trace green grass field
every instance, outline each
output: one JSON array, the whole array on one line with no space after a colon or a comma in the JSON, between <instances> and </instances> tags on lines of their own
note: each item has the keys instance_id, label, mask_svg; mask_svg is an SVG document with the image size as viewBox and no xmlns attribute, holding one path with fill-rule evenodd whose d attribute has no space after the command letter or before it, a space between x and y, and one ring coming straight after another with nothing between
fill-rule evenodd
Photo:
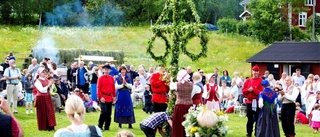
<instances>
[{"instance_id":1,"label":"green grass field","mask_svg":"<svg viewBox=\"0 0 320 137\"><path fill-rule=\"evenodd\" d=\"M54 135L54 131L37 131L36 113L30 114L25 114L25 110L23 107L19 107L19 113L15 115L18 120L21 124L23 128L26 137L33 137L31 136L40 137L49 137ZM103 137L115 137L117 132L124 129L129 130L134 133L136 137L144 137L144 133L140 130L139 123L149 115L145 113L139 108L135 108L135 114L136 122L133 126L133 129L128 129L128 125L123 125L122 129L118 129L118 124L114 122L111 123L110 131L103 131ZM237 114L228 114L229 120L227 123L228 128L228 132L227 137L245 137L246 133L246 117L241 117ZM319 137L320 133L314 133L312 128L311 128L306 125L296 125L296 131L297 137ZM67 126L71 124L64 112L56 113L56 117L57 125L55 128L56 130ZM96 125L99 117L100 112L95 112L93 113L86 113L84 123L91 125ZM280 129L281 133L281 137L283 134L281 126L281 122L279 122ZM160 137L159 133L157 137ZM113 121L113 115L112 118ZM113 111L114 113L114 108Z\"/></svg>"},{"instance_id":2,"label":"green grass field","mask_svg":"<svg viewBox=\"0 0 320 137\"><path fill-rule=\"evenodd\" d=\"M17 26L0 26L0 48L1 46L0 55L1 59L11 51L12 51L17 58L17 65L21 67L25 57L29 55L32 48L36 46L38 40L49 37L53 39L56 44L56 48L63 49L76 48L92 50L120 50L124 51L126 64L132 64L136 65L145 64L146 67L152 66L156 66L158 63L152 60L149 55L146 54L146 46L151 34L150 27L98 27L88 28L51 27L43 27L39 32L37 26L29 26L25 27ZM212 73L214 68L218 67L221 71L227 69L231 75L234 71L238 71L242 76L250 76L250 64L244 61L265 48L265 45L252 38L238 35L236 34L219 34L216 32L208 32L209 39L207 58L202 58L198 61L194 62L185 55L181 55L179 62L180 66L191 66L195 70L199 68L203 69L208 73ZM195 53L199 53L200 49L198 47L200 46L198 37L190 40L187 46L187 49ZM155 55L162 55L164 52L164 42L160 39L156 39L154 49Z\"/></svg>"}]
</instances>

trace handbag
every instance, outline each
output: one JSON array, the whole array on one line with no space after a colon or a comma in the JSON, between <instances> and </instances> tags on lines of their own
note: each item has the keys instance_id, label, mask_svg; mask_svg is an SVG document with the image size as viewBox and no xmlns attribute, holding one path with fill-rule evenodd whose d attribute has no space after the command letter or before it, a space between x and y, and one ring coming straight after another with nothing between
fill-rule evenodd
<instances>
[{"instance_id":1,"label":"handbag","mask_svg":"<svg viewBox=\"0 0 320 137\"><path fill-rule=\"evenodd\" d=\"M90 125L89 127L88 125L91 135L91 137L102 137L98 135L96 128L94 125Z\"/></svg>"}]
</instances>

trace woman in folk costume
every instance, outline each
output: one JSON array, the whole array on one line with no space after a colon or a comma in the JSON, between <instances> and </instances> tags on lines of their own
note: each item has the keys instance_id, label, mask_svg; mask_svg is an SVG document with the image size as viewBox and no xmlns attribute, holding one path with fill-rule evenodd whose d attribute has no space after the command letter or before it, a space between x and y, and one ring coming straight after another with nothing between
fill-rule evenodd
<instances>
[{"instance_id":1,"label":"woman in folk costume","mask_svg":"<svg viewBox=\"0 0 320 137\"><path fill-rule=\"evenodd\" d=\"M198 105L204 103L202 102L203 86L201 82L202 78L202 77L199 72L194 72L192 78L193 82L194 86L193 84L193 89L191 94L192 100L194 105Z\"/></svg>"},{"instance_id":2,"label":"woman in folk costume","mask_svg":"<svg viewBox=\"0 0 320 137\"><path fill-rule=\"evenodd\" d=\"M54 109L53 104L50 93L50 88L54 82L53 79L49 81L46 77L47 77L47 71L44 69L46 68L39 68L38 73L39 77L36 81L35 83L35 87L37 92L36 97L36 104L35 102L37 115L38 130L54 130L55 125L56 127L56 122Z\"/></svg>"},{"instance_id":3,"label":"woman in folk costume","mask_svg":"<svg viewBox=\"0 0 320 137\"><path fill-rule=\"evenodd\" d=\"M188 74L186 70L183 69L179 71L177 75L177 82L173 83L172 81L170 84L170 88L171 90L175 90L176 100L174 108L173 119L172 133L172 137L184 137L185 135L184 127L183 127L181 123L185 120L184 115L188 113L189 108L191 107L193 103L192 101L191 94L193 87L193 83L189 81L189 79L190 75Z\"/></svg>"},{"instance_id":4,"label":"woman in folk costume","mask_svg":"<svg viewBox=\"0 0 320 137\"><path fill-rule=\"evenodd\" d=\"M214 83L215 75L209 74L205 77L208 79L208 83L204 86L204 95L206 95L205 100L206 98L206 108L212 110L220 110L219 97L220 99L218 92L218 85Z\"/></svg>"},{"instance_id":5,"label":"woman in folk costume","mask_svg":"<svg viewBox=\"0 0 320 137\"><path fill-rule=\"evenodd\" d=\"M121 124L129 124L129 128L132 128L132 124L136 122L135 121L133 106L130 94L130 89L132 89L132 85L131 81L132 81L130 77L126 74L127 72L126 68L122 66L119 71L120 73L120 75L115 79L116 83L115 84L117 91L116 96L117 94L117 100L115 104L115 116L114 121L117 123L119 123L119 128L123 127L122 126Z\"/></svg>"},{"instance_id":6,"label":"woman in folk costume","mask_svg":"<svg viewBox=\"0 0 320 137\"><path fill-rule=\"evenodd\" d=\"M262 87L263 85L264 89L259 95L259 108L261 108L258 119L257 124L256 137L280 137L280 133L279 129L277 113L276 108L277 97L277 93L271 89L268 80L263 80L262 83Z\"/></svg>"}]
</instances>

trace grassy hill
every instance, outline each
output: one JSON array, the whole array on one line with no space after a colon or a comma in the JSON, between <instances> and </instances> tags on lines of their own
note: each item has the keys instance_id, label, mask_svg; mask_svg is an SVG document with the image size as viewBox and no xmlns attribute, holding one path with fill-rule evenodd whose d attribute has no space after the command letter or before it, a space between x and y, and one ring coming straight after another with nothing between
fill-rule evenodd
<instances>
[{"instance_id":1,"label":"grassy hill","mask_svg":"<svg viewBox=\"0 0 320 137\"><path fill-rule=\"evenodd\" d=\"M39 30L36 26L20 27L22 26L0 26L0 47L2 47L0 51L0 57L2 58L11 51L12 51L17 58L17 65L21 66L23 62L23 58L27 56L32 48L36 46L38 40L41 40L45 38L52 38L55 42L55 47L61 49L72 48L76 48L92 50L121 50L125 52L125 64L133 64L135 65L144 64L148 67L158 64L146 54L146 46L150 36L151 36L150 27L96 27L88 28L48 27L44 27ZM202 58L196 62L192 62L189 58L184 55L180 56L180 66L191 66L195 70L199 68L204 69L206 73L213 72L214 68L218 67L221 71L227 69L231 75L234 71L238 71L242 75L246 76L250 75L250 64L244 61L264 48L265 48L265 45L249 37L246 37L234 34L219 34L215 32L208 32L209 38L207 58ZM200 51L199 46L200 46L198 37L190 40L187 46L187 50L197 53ZM154 52L158 55L164 54L164 42L160 39L155 40Z\"/></svg>"}]
</instances>

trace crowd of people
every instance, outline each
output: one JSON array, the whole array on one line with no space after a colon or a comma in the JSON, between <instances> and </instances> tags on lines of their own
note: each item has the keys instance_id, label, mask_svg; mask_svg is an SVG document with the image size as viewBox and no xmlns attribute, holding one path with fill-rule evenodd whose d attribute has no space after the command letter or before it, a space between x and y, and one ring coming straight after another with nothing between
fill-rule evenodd
<instances>
[{"instance_id":1,"label":"crowd of people","mask_svg":"<svg viewBox=\"0 0 320 137\"><path fill-rule=\"evenodd\" d=\"M227 70L222 71L221 77L217 67L212 73L205 74L201 68L193 72L190 66L180 69L176 78L178 82L173 82L171 76L163 66L158 66L155 71L152 66L147 70L144 65L139 65L136 71L133 65L128 66L124 64L117 66L111 63L97 65L90 61L87 66L83 61L70 63L70 68L64 64L60 64L64 67L68 67L65 78L59 69L59 65L45 57L40 63L35 57L29 67L21 72L16 66L14 57L7 56L5 63L1 64L0 72L1 78L0 91L5 89L9 108L12 104L13 114L18 112L17 108L18 94L23 91L26 109L26 114L33 113L33 106L36 107L38 130L53 130L56 125L55 113L60 113L64 110L72 124L66 128L57 131L54 136L71 135L78 135L87 136L93 133L102 137L101 131L108 131L112 122L112 108L114 108L114 121L121 129L123 124L128 124L128 128L132 130L134 122L136 124L134 109L138 103L143 103L143 110L151 115L143 120L140 124L141 130L149 137L154 137L157 129L162 135L163 123L167 122L172 128L172 137L178 137L185 136L184 128L181 124L185 119L184 115L188 113L188 109L192 106L205 105L207 109L218 111L234 112L237 105L245 105L248 119L246 126L247 136L280 136L278 118L280 114L282 127L286 137L295 137L294 123L310 124L316 133L320 125L320 84L318 75L309 74L306 80L299 69L290 77L284 72L280 80L275 80L273 75L266 71L264 76L259 75L260 68L256 65L252 69L252 77L243 78L235 71L232 79ZM101 114L97 120L97 126L89 126L83 123L84 113L99 110ZM176 99L173 116L167 114L169 95L169 90L175 90ZM15 120L11 112L7 111L11 118Z\"/></svg>"}]
</instances>

